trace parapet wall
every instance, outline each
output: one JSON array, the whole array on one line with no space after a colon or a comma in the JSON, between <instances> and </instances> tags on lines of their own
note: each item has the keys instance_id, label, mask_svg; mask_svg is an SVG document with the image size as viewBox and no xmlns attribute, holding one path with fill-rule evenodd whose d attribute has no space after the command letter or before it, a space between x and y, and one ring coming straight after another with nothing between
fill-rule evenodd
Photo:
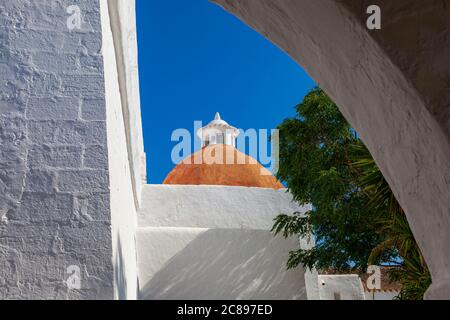
<instances>
[{"instance_id":1,"label":"parapet wall","mask_svg":"<svg viewBox=\"0 0 450 320\"><path fill-rule=\"evenodd\" d=\"M210 228L231 228L261 230L270 230L273 225L273 218L279 214L290 214L297 211L306 212L310 207L301 207L292 200L292 196L285 189L279 190L262 188L231 186L180 185L145 185L143 192L143 204L141 209L138 213L138 227L187 227Z\"/></svg>"}]
</instances>

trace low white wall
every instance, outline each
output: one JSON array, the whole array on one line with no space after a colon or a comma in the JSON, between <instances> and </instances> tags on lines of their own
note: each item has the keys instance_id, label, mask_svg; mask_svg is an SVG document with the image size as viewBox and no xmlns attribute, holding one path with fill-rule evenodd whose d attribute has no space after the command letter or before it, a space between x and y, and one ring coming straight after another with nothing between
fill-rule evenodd
<instances>
[{"instance_id":1,"label":"low white wall","mask_svg":"<svg viewBox=\"0 0 450 320\"><path fill-rule=\"evenodd\" d=\"M298 207L287 192L269 189L222 186L190 186L148 185L143 188L143 205L138 215L137 245L138 249L138 270L140 286L140 298L145 299L298 299L317 298L317 283L317 274L306 272L306 283L315 284L309 287L305 283L305 272L302 267L287 271L286 267L289 251L299 249L299 242L297 238L286 239L274 236L270 231L275 216L282 213L290 214L296 211L304 212L306 208Z\"/></svg>"},{"instance_id":2,"label":"low white wall","mask_svg":"<svg viewBox=\"0 0 450 320\"><path fill-rule=\"evenodd\" d=\"M364 291L359 275L354 274L354 275L318 275L319 287L319 292L320 300L365 300Z\"/></svg>"},{"instance_id":3,"label":"low white wall","mask_svg":"<svg viewBox=\"0 0 450 320\"><path fill-rule=\"evenodd\" d=\"M282 213L290 214L296 211L305 212L308 208L299 206L292 200L292 196L285 190L277 190L260 188L225 186L146 185L143 189L142 207L138 214L138 227L188 227L211 228L242 228L247 229L270 230L273 225L273 218Z\"/></svg>"},{"instance_id":4,"label":"low white wall","mask_svg":"<svg viewBox=\"0 0 450 320\"><path fill-rule=\"evenodd\" d=\"M307 299L304 272L302 268L286 271L286 263L290 249L297 248L298 242L294 239L286 239L279 237L274 237L269 231L253 230L219 229L184 228L147 228L138 230L138 265L142 299L231 299Z\"/></svg>"}]
</instances>

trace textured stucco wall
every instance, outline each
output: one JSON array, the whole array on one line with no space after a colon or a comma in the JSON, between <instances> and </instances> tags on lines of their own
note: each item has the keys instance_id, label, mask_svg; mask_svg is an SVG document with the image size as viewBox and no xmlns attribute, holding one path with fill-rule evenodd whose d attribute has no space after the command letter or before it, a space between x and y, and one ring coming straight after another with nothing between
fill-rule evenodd
<instances>
[{"instance_id":1,"label":"textured stucco wall","mask_svg":"<svg viewBox=\"0 0 450 320\"><path fill-rule=\"evenodd\" d=\"M138 250L138 270L140 286L140 298L145 299L298 299L317 298L317 273L306 272L301 268L285 271L289 251L299 248L299 240L294 238L288 239L276 237L269 231L273 224L273 218L281 213L305 212L306 208L300 208L292 201L292 197L284 190L223 186L208 186L148 185L143 188L143 205L138 214L137 246Z\"/></svg>"},{"instance_id":2,"label":"textured stucco wall","mask_svg":"<svg viewBox=\"0 0 450 320\"><path fill-rule=\"evenodd\" d=\"M102 40L99 0L44 1L32 0L1 0L0 5L0 121L0 298L35 299L62 299L113 298L113 274L109 182L106 138L104 66L101 52ZM69 5L79 5L83 18L81 30L69 30L66 23L70 14L65 11ZM70 264L81 268L81 290L68 290L65 280L70 276L66 272Z\"/></svg>"},{"instance_id":3,"label":"textured stucco wall","mask_svg":"<svg viewBox=\"0 0 450 320\"><path fill-rule=\"evenodd\" d=\"M365 300L364 290L359 276L355 274L356 275L318 275L320 301L321 300Z\"/></svg>"},{"instance_id":4,"label":"textured stucco wall","mask_svg":"<svg viewBox=\"0 0 450 320\"><path fill-rule=\"evenodd\" d=\"M419 244L432 274L433 284L427 295L428 298L448 298L450 294L450 255L448 249L450 238L450 165L449 122L450 36L450 6L448 1L388 0L367 1L363 0L259 0L213 0L237 16L288 53L294 59L301 64L338 105L345 116L360 134L406 212L410 225ZM370 31L366 27L366 10L369 4L379 4L382 16L382 29Z\"/></svg>"}]
</instances>

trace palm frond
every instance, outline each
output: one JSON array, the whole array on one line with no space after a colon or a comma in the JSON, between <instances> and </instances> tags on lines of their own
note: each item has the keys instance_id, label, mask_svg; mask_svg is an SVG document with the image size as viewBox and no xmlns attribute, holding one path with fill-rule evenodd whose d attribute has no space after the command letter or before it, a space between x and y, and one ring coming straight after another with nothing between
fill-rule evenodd
<instances>
[{"instance_id":1,"label":"palm frond","mask_svg":"<svg viewBox=\"0 0 450 320\"><path fill-rule=\"evenodd\" d=\"M368 263L369 265L373 265L377 264L377 260L379 260L380 256L387 250L392 248L396 246L398 240L393 238L389 238L379 244L374 248L372 250L370 255L368 259Z\"/></svg>"}]
</instances>

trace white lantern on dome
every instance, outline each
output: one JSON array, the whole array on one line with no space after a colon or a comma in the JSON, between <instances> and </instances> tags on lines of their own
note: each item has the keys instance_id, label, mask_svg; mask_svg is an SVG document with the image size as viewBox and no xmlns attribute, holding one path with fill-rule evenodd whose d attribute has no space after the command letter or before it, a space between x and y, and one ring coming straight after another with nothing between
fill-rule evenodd
<instances>
[{"instance_id":1,"label":"white lantern on dome","mask_svg":"<svg viewBox=\"0 0 450 320\"><path fill-rule=\"evenodd\" d=\"M217 112L213 121L212 121L207 125L197 131L197 135L201 138L203 148L209 145L219 144L223 144L228 145L235 147L236 145L236 138L240 135L240 130L230 125L225 121L221 119L220 114Z\"/></svg>"}]
</instances>

